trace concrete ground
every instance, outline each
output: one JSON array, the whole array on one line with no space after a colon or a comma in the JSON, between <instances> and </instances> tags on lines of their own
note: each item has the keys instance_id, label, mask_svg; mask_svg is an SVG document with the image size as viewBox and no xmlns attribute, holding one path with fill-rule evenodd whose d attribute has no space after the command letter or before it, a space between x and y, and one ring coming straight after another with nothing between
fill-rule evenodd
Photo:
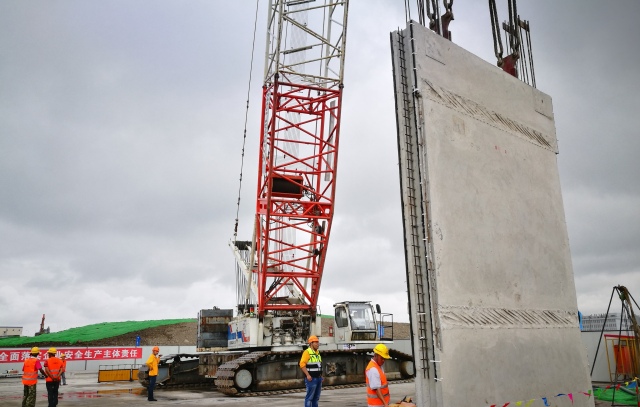
<instances>
[{"instance_id":1,"label":"concrete ground","mask_svg":"<svg viewBox=\"0 0 640 407\"><path fill-rule=\"evenodd\" d=\"M145 390L136 382L97 383L97 373L76 373L67 378L67 386L60 386L59 406L133 406L144 405L148 403ZM196 390L166 390L160 389L155 391L155 397L158 401L149 404L157 407L166 406L216 406L220 405L238 407L251 407L268 403L280 407L299 407L304 405L305 392L283 395L247 398L226 396L214 391ZM323 391L318 405L323 406L366 407L366 391L364 387ZM22 402L23 386L20 379L0 379L0 406L7 407L20 407ZM414 383L391 384L390 389L393 403L406 395L414 397L415 393ZM47 406L47 401L46 389L44 380L40 380L37 386L37 399L36 406Z\"/></svg>"},{"instance_id":2,"label":"concrete ground","mask_svg":"<svg viewBox=\"0 0 640 407\"><path fill-rule=\"evenodd\" d=\"M67 379L68 386L60 386L59 406L89 406L94 407L105 406L138 406L147 404L146 391L136 382L97 383L97 373L75 373ZM157 407L170 406L213 406L252 407L268 403L280 407L299 407L304 405L304 393L248 398L225 396L214 391L198 390L168 390L158 389L154 394L158 401L150 404ZM319 406L366 407L365 387L358 388L322 391ZM0 407L21 407L23 387L20 378L1 378L0 383ZM415 383L390 384L392 402L398 401L406 395L415 398ZM44 380L40 380L37 386L38 396L36 406L47 406L47 396ZM612 403L595 400L595 405L599 407L610 406Z\"/></svg>"}]
</instances>

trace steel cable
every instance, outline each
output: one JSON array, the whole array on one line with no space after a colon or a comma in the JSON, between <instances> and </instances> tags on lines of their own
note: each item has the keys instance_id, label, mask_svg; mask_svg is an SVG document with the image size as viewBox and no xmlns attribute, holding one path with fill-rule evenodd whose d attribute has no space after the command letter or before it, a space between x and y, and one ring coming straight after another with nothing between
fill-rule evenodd
<instances>
[{"instance_id":1,"label":"steel cable","mask_svg":"<svg viewBox=\"0 0 640 407\"><path fill-rule=\"evenodd\" d=\"M233 236L234 243L237 239L237 235L239 218L239 213L241 197L241 193L243 174L243 167L244 161L248 119L251 84L253 69L253 64L255 53L255 45L259 4L260 0L256 0L256 7L254 21L254 25L251 54L250 67L247 95L244 126L241 158L241 162L238 193L236 215L234 227L234 238Z\"/></svg>"}]
</instances>

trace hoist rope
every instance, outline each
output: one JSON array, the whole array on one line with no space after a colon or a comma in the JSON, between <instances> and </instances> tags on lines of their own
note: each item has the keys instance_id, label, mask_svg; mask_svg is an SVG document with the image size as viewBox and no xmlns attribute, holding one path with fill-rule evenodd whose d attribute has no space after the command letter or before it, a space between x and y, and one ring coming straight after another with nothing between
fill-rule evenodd
<instances>
[{"instance_id":1,"label":"hoist rope","mask_svg":"<svg viewBox=\"0 0 640 407\"><path fill-rule=\"evenodd\" d=\"M489 7L493 38L494 48L494 52L497 59L497 64L500 68L503 64L503 48L502 41L500 35L500 30L497 13L496 7L495 0L489 0Z\"/></svg>"},{"instance_id":2,"label":"hoist rope","mask_svg":"<svg viewBox=\"0 0 640 407\"><path fill-rule=\"evenodd\" d=\"M241 159L237 205L234 229L234 238L233 236L234 243L237 239L237 234L238 228L241 193L243 174L243 168L245 152L245 148L247 135L247 128L249 108L249 104L251 87L255 46L259 5L260 0L256 0L256 8L254 20L254 25L251 56L249 76L248 85L246 105L244 126Z\"/></svg>"},{"instance_id":3,"label":"hoist rope","mask_svg":"<svg viewBox=\"0 0 640 407\"><path fill-rule=\"evenodd\" d=\"M511 48L513 57L517 59L519 55L520 41L519 31L517 26L517 22L519 18L517 11L517 5L516 0L509 0L508 4L509 16L509 21L511 34L509 43Z\"/></svg>"},{"instance_id":4,"label":"hoist rope","mask_svg":"<svg viewBox=\"0 0 640 407\"><path fill-rule=\"evenodd\" d=\"M422 4L424 0L417 0L417 6L420 24L424 25L424 13L423 8L424 8ZM410 0L405 0L404 4L405 12L405 21L410 21L411 17L411 11Z\"/></svg>"}]
</instances>

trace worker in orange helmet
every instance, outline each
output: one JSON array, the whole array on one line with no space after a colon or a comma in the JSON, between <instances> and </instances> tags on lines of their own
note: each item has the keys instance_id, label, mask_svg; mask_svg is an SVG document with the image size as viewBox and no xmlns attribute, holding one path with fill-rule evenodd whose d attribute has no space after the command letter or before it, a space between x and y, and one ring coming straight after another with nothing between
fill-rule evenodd
<instances>
[{"instance_id":1,"label":"worker in orange helmet","mask_svg":"<svg viewBox=\"0 0 640 407\"><path fill-rule=\"evenodd\" d=\"M61 359L56 356L57 352L56 348L53 347L48 350L48 357L44 364L46 375L46 385L48 397L48 407L56 407L58 403L58 393L63 367L63 363Z\"/></svg>"},{"instance_id":2,"label":"worker in orange helmet","mask_svg":"<svg viewBox=\"0 0 640 407\"><path fill-rule=\"evenodd\" d=\"M159 355L159 347L155 345L152 349L152 353L147 360L146 363L149 369L148 373L149 377L148 394L148 401L158 401L154 398L153 393L158 373Z\"/></svg>"},{"instance_id":3,"label":"worker in orange helmet","mask_svg":"<svg viewBox=\"0 0 640 407\"><path fill-rule=\"evenodd\" d=\"M367 398L368 406L372 407L375 406L389 406L390 399L390 395L388 387L388 383L382 367L386 359L390 358L388 348L383 344L378 344L373 349L374 355L367 367L365 371L367 390Z\"/></svg>"},{"instance_id":4,"label":"worker in orange helmet","mask_svg":"<svg viewBox=\"0 0 640 407\"><path fill-rule=\"evenodd\" d=\"M38 358L40 351L38 347L33 347L30 352L30 356L25 361L22 369L23 371L22 382L24 386L22 407L35 407L36 401L36 390L38 378L38 370L43 376L47 376Z\"/></svg>"},{"instance_id":5,"label":"worker in orange helmet","mask_svg":"<svg viewBox=\"0 0 640 407\"><path fill-rule=\"evenodd\" d=\"M318 407L318 403L320 396L323 379L322 374L322 362L320 354L318 350L319 346L319 341L317 336L313 335L308 338L309 347L303 352L299 365L305 377L304 380L306 388L305 407Z\"/></svg>"}]
</instances>

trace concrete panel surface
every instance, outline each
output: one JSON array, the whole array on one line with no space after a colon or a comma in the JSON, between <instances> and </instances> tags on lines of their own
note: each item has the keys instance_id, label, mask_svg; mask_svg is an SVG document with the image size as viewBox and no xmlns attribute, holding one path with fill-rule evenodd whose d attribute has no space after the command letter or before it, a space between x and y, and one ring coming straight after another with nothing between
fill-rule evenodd
<instances>
[{"instance_id":1,"label":"concrete panel surface","mask_svg":"<svg viewBox=\"0 0 640 407\"><path fill-rule=\"evenodd\" d=\"M573 400L568 397L549 399L550 405L594 406L593 399L578 395L591 389L586 354L578 328L576 295L556 157L557 143L551 98L420 25L415 24L392 37L404 218L407 247L408 277L413 321L418 320L420 304L426 304L431 318L426 330L430 340L426 346L418 340L421 334L414 329L415 353L423 359L416 363L419 372L417 398L425 406L504 405L560 394L572 394ZM412 189L419 189L419 220L409 221ZM427 254L426 275L421 277L416 240L422 240ZM425 227L424 239L416 239L416 230ZM420 292L422 283L428 287Z\"/></svg>"}]
</instances>

